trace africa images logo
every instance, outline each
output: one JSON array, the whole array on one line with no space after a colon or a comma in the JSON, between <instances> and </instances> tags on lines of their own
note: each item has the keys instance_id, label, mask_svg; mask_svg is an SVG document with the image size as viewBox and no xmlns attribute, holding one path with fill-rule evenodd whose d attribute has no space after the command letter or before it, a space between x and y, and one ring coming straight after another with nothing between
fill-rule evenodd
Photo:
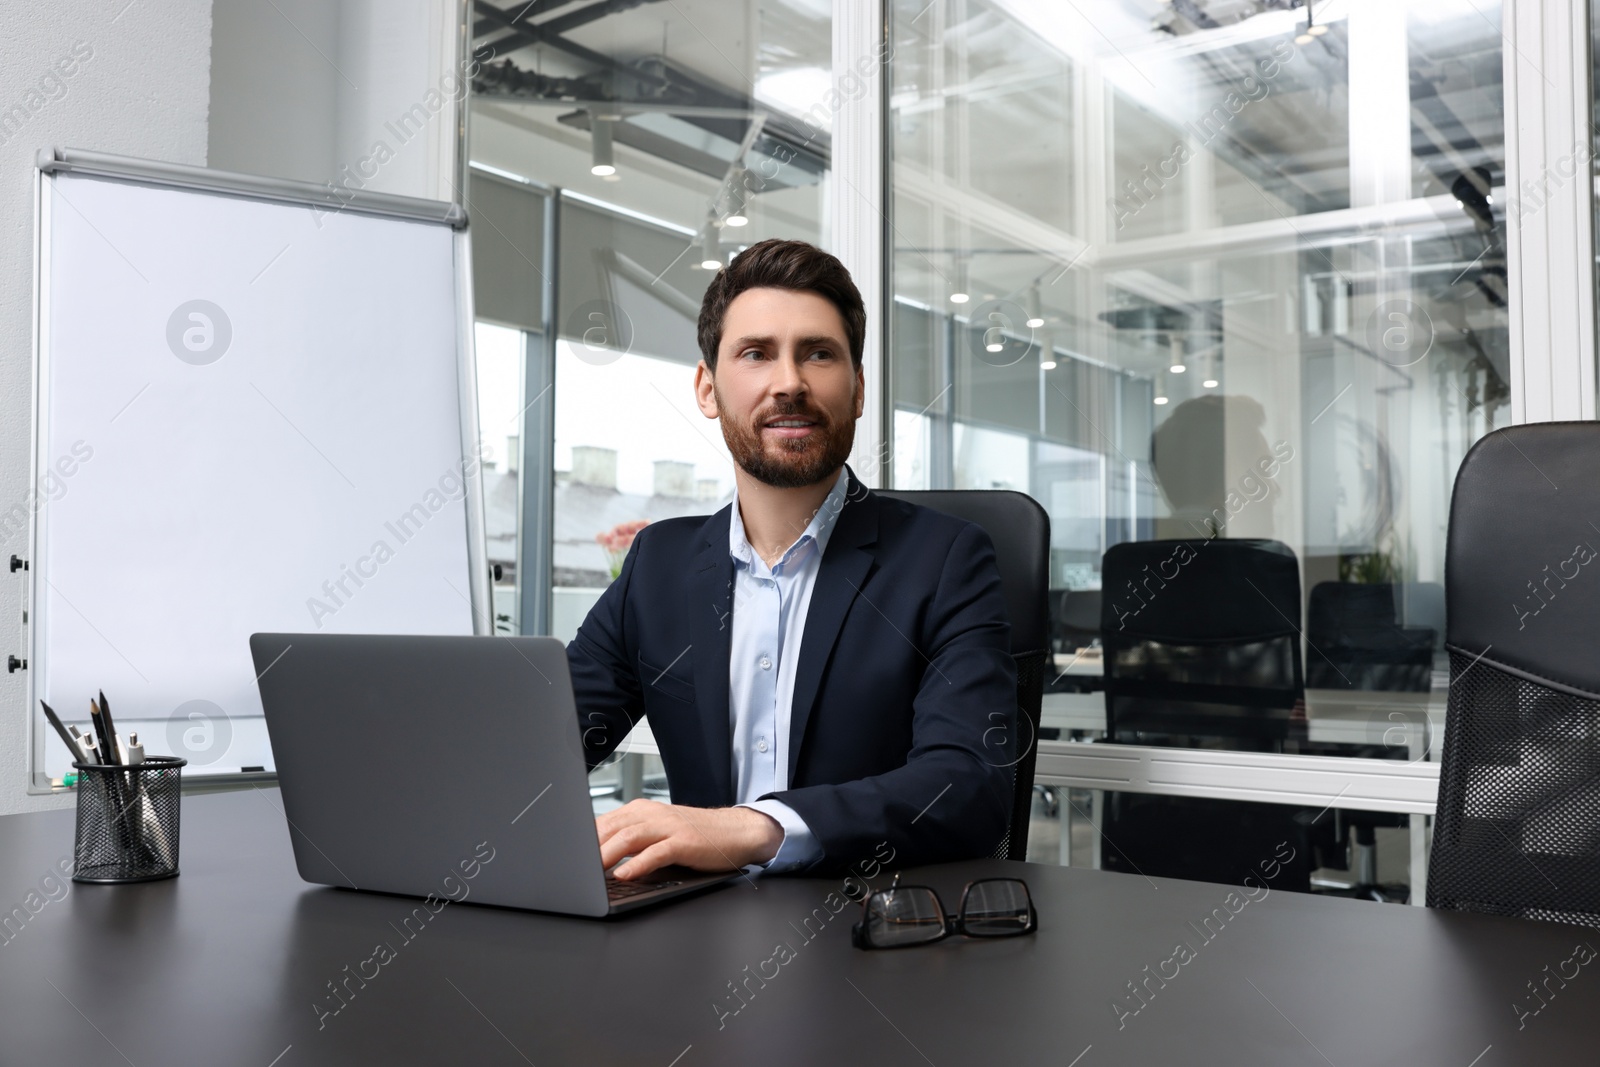
<instances>
[{"instance_id":1,"label":"africa images logo","mask_svg":"<svg viewBox=\"0 0 1600 1067\"><path fill-rule=\"evenodd\" d=\"M216 304L208 300L194 299L179 305L169 317L166 327L166 338L169 349L181 360L192 365L201 366L216 362L227 352L232 340L232 326L227 314Z\"/></svg>"}]
</instances>

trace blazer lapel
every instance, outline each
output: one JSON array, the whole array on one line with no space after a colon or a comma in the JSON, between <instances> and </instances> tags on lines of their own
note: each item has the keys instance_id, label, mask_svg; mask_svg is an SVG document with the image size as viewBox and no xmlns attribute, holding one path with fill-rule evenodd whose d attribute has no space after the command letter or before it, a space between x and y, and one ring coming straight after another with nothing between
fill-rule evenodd
<instances>
[{"instance_id":1,"label":"blazer lapel","mask_svg":"<svg viewBox=\"0 0 1600 1067\"><path fill-rule=\"evenodd\" d=\"M713 790L718 804L725 806L734 803L729 699L729 681L732 610L733 566L728 547L730 508L725 508L711 517L702 528L705 544L690 565L687 583L687 604L695 692Z\"/></svg>"},{"instance_id":2,"label":"blazer lapel","mask_svg":"<svg viewBox=\"0 0 1600 1067\"><path fill-rule=\"evenodd\" d=\"M812 592L803 633L792 698L788 758L788 782L791 789L808 721L819 693L821 679L833 653L844 620L875 562L875 555L864 547L876 543L879 499L847 472L850 482L845 505L829 540Z\"/></svg>"}]
</instances>

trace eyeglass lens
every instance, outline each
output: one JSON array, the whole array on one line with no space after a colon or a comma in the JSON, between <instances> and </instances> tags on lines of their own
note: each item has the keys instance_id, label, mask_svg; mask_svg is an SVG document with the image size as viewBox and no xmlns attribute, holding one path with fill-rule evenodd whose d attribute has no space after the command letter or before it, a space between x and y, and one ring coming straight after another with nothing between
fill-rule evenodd
<instances>
[{"instance_id":1,"label":"eyeglass lens","mask_svg":"<svg viewBox=\"0 0 1600 1067\"><path fill-rule=\"evenodd\" d=\"M1025 932L1029 926L1030 898L1025 884L1015 879L995 879L976 882L969 887L964 897L961 914L962 931L972 937L1001 937Z\"/></svg>"},{"instance_id":2,"label":"eyeglass lens","mask_svg":"<svg viewBox=\"0 0 1600 1067\"><path fill-rule=\"evenodd\" d=\"M909 887L877 892L868 907L866 932L871 944L878 947L891 947L937 940L945 934L945 919L942 907L936 895L929 888Z\"/></svg>"}]
</instances>

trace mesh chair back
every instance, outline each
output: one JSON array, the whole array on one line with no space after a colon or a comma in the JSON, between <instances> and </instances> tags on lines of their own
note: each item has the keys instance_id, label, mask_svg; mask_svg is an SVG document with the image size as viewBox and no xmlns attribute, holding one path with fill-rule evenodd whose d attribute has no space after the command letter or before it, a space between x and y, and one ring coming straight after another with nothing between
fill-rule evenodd
<instances>
[{"instance_id":1,"label":"mesh chair back","mask_svg":"<svg viewBox=\"0 0 1600 1067\"><path fill-rule=\"evenodd\" d=\"M1453 494L1446 553L1447 641L1451 669L1446 731L1427 893L1428 906L1600 926L1600 658L1594 654L1600 626L1600 423L1576 422L1523 425L1490 433L1477 443L1462 463Z\"/></svg>"},{"instance_id":2,"label":"mesh chair back","mask_svg":"<svg viewBox=\"0 0 1600 1067\"><path fill-rule=\"evenodd\" d=\"M1010 627L1012 652L1018 681L1018 731L1012 751L1013 803L1008 830L994 854L996 858L1025 860L1032 801L1032 789L1045 673L1049 665L1050 631L1048 600L1050 520L1042 507L1030 497L1019 492L994 490L964 491L953 490L905 491L877 490L880 495L927 507L973 522L985 530L994 544Z\"/></svg>"},{"instance_id":3,"label":"mesh chair back","mask_svg":"<svg viewBox=\"0 0 1600 1067\"><path fill-rule=\"evenodd\" d=\"M1299 630L1300 582L1294 552L1276 540L1220 539L1129 542L1113 546L1103 557L1102 629L1108 734L1115 741L1144 741L1147 734L1282 738L1295 703L1304 696Z\"/></svg>"}]
</instances>

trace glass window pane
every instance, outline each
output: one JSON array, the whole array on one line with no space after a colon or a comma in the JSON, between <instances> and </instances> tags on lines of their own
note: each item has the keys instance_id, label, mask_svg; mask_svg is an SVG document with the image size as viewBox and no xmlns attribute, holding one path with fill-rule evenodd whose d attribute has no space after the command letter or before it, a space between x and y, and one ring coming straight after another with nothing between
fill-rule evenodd
<instances>
[{"instance_id":1,"label":"glass window pane","mask_svg":"<svg viewBox=\"0 0 1600 1067\"><path fill-rule=\"evenodd\" d=\"M719 4L592 4L581 10L522 4L474 4L473 47L483 66L472 87L469 154L475 170L471 213L482 318L526 333L479 330L480 422L498 460L486 476L492 560L515 554L521 504L541 467L518 492L520 453L500 451L521 426L544 439L521 444L554 448L550 565L506 567L522 593L496 599L497 615L549 594L551 634L568 640L613 575L638 525L674 516L713 513L730 499L733 471L717 422L700 414L692 390L699 305L711 276L738 250L769 237L805 239L826 247L825 195L831 152L832 43L829 5L785 0L743 0ZM635 795L666 796L660 760L630 757L594 772L590 787L602 804ZM550 279L558 290L555 343L542 335L541 287ZM539 189L557 191L559 224L545 233ZM553 251L558 277L544 279L545 256Z\"/></svg>"},{"instance_id":2,"label":"glass window pane","mask_svg":"<svg viewBox=\"0 0 1600 1067\"><path fill-rule=\"evenodd\" d=\"M891 136L893 341L890 362L898 486L1019 489L1033 495L1052 515L1051 595L1058 664L1045 712L1128 742L1411 759L1368 728L1391 712L1429 724L1444 715L1444 542L1453 474L1473 441L1510 420L1500 5L1453 0L1319 6L1309 26L1305 5L1060 5L1037 0L892 0ZM1132 639L1111 656L1105 619Z\"/></svg>"},{"instance_id":3,"label":"glass window pane","mask_svg":"<svg viewBox=\"0 0 1600 1067\"><path fill-rule=\"evenodd\" d=\"M525 336L522 331L480 321L475 325L475 341L479 442L481 448L487 558L490 566L501 568L492 586L496 633L517 633L517 595L516 528L519 504L517 471L521 459L520 446L521 406L519 402Z\"/></svg>"}]
</instances>

